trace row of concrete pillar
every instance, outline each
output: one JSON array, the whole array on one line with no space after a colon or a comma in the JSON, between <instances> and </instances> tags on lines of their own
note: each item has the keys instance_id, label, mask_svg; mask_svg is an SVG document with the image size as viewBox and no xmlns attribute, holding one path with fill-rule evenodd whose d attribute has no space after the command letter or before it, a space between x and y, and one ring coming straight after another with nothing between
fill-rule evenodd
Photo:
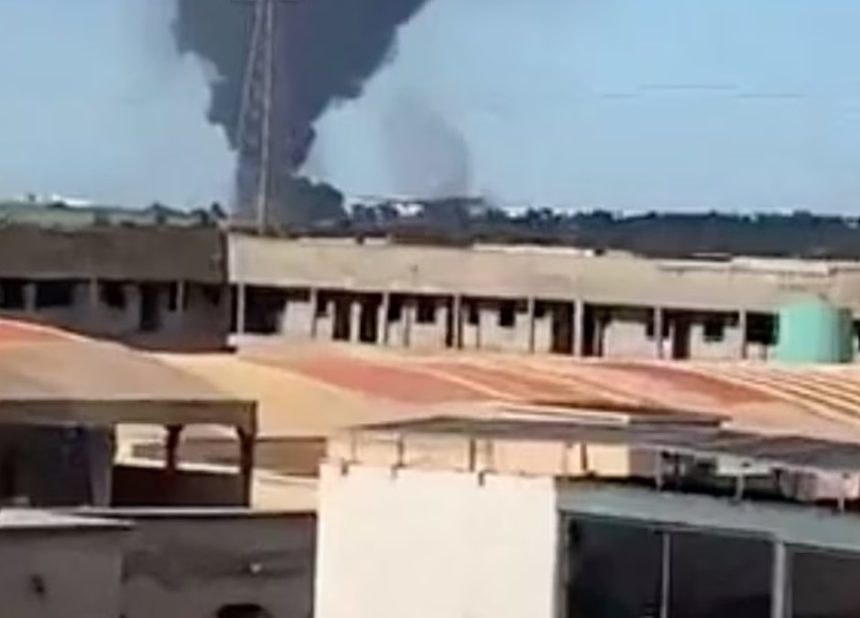
<instances>
[{"instance_id":1,"label":"row of concrete pillar","mask_svg":"<svg viewBox=\"0 0 860 618\"><path fill-rule=\"evenodd\" d=\"M418 313L416 298L402 293L381 292L373 294L343 293L335 300L327 299L319 289L309 289L307 332L312 340L320 337L320 302L332 302L336 307L333 320L341 325L333 327L333 338L385 345L396 343L411 346ZM554 315L553 320L571 321L563 330L568 341L562 348L566 352L578 357L602 354L602 344L606 322L595 313L594 306L581 299L559 302L530 297L526 300L527 330L525 334L525 348L530 352L540 351L537 331L539 303L567 307L566 311ZM654 357L659 358L683 358L688 356L690 320L680 311L655 307L650 310ZM454 293L445 299L445 310L449 312L444 325L444 345L456 349L464 347L481 347L480 340L477 345L467 345L465 340L467 303L487 302ZM748 357L747 311L739 310L733 320L740 334L734 356L740 358ZM237 288L236 313L236 333L243 334L247 332L247 289L240 284ZM400 304L397 320L389 321L394 295ZM433 296L433 303L445 297ZM372 328L364 328L369 319ZM376 312L369 317L365 312Z\"/></svg>"}]
</instances>

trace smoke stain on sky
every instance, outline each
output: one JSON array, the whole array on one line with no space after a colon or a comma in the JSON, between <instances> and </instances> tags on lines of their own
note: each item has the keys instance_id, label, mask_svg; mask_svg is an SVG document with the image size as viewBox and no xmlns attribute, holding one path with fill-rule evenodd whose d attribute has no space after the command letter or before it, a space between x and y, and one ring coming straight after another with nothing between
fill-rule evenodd
<instances>
[{"instance_id":1,"label":"smoke stain on sky","mask_svg":"<svg viewBox=\"0 0 860 618\"><path fill-rule=\"evenodd\" d=\"M329 109L317 125L318 139L305 171L339 185L347 194L436 193L421 176L433 161L455 161L468 152L470 192L493 195L504 203L613 208L625 210L690 209L766 210L799 208L856 213L860 184L860 130L854 110L860 97L860 83L853 68L860 49L853 24L860 22L860 4L847 0L654 0L433 0L399 32L398 57L370 80L361 98ZM400 151L392 152L391 121L404 100L418 101L445 122L444 133L458 135L449 152L416 156L414 152L445 148L428 127L413 129L411 140L395 139ZM415 169L403 171L404 162L414 161Z\"/></svg>"}]
</instances>

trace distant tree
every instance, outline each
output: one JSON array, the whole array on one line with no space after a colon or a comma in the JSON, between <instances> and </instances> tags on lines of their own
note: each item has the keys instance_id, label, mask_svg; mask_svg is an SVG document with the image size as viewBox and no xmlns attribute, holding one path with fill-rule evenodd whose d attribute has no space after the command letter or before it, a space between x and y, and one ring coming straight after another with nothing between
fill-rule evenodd
<instances>
[{"instance_id":1,"label":"distant tree","mask_svg":"<svg viewBox=\"0 0 860 618\"><path fill-rule=\"evenodd\" d=\"M218 202L213 202L209 208L209 213L214 220L218 221L222 221L227 219L228 217L227 213L223 206Z\"/></svg>"}]
</instances>

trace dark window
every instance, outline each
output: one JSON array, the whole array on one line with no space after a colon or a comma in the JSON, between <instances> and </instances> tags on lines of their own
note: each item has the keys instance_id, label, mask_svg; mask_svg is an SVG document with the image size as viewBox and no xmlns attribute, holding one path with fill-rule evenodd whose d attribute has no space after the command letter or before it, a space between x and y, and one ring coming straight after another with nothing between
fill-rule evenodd
<instances>
[{"instance_id":1,"label":"dark window","mask_svg":"<svg viewBox=\"0 0 860 618\"><path fill-rule=\"evenodd\" d=\"M317 299L315 310L315 317L320 318L326 318L329 314L329 300L321 297Z\"/></svg>"},{"instance_id":2,"label":"dark window","mask_svg":"<svg viewBox=\"0 0 860 618\"><path fill-rule=\"evenodd\" d=\"M747 342L755 344L772 345L776 342L777 336L777 326L778 324L773 315L767 314L749 313L747 320Z\"/></svg>"},{"instance_id":3,"label":"dark window","mask_svg":"<svg viewBox=\"0 0 860 618\"><path fill-rule=\"evenodd\" d=\"M468 305L467 317L467 321L469 325L479 325L479 307L477 303L473 302Z\"/></svg>"},{"instance_id":4,"label":"dark window","mask_svg":"<svg viewBox=\"0 0 860 618\"><path fill-rule=\"evenodd\" d=\"M202 295L209 305L217 307L220 306L222 298L222 288L215 286L208 285L201 287Z\"/></svg>"},{"instance_id":5,"label":"dark window","mask_svg":"<svg viewBox=\"0 0 860 618\"><path fill-rule=\"evenodd\" d=\"M39 282L36 287L36 308L68 307L72 305L74 301L74 283L69 281L49 281L45 282Z\"/></svg>"},{"instance_id":6,"label":"dark window","mask_svg":"<svg viewBox=\"0 0 860 618\"><path fill-rule=\"evenodd\" d=\"M126 305L126 294L124 284L116 282L102 282L100 288L100 292L101 302L108 307L118 309L124 309Z\"/></svg>"},{"instance_id":7,"label":"dark window","mask_svg":"<svg viewBox=\"0 0 860 618\"><path fill-rule=\"evenodd\" d=\"M499 309L498 324L500 327L509 328L514 328L516 321L516 304L512 301L506 301L501 304Z\"/></svg>"},{"instance_id":8,"label":"dark window","mask_svg":"<svg viewBox=\"0 0 860 618\"><path fill-rule=\"evenodd\" d=\"M0 284L0 308L5 309L11 309L16 310L25 308L25 283L21 280L3 280Z\"/></svg>"},{"instance_id":9,"label":"dark window","mask_svg":"<svg viewBox=\"0 0 860 618\"><path fill-rule=\"evenodd\" d=\"M534 311L534 317L537 319L541 319L545 317L547 313L547 305L542 302L535 302Z\"/></svg>"},{"instance_id":10,"label":"dark window","mask_svg":"<svg viewBox=\"0 0 860 618\"><path fill-rule=\"evenodd\" d=\"M388 323L394 322L398 322L401 320L402 316L403 303L401 297L391 297L389 300L386 319Z\"/></svg>"},{"instance_id":11,"label":"dark window","mask_svg":"<svg viewBox=\"0 0 860 618\"><path fill-rule=\"evenodd\" d=\"M431 324L436 322L436 303L434 298L419 298L417 302L417 314L416 319L419 324Z\"/></svg>"},{"instance_id":12,"label":"dark window","mask_svg":"<svg viewBox=\"0 0 860 618\"><path fill-rule=\"evenodd\" d=\"M725 323L720 317L708 317L703 324L703 337L705 342L720 342L724 340L725 334Z\"/></svg>"}]
</instances>

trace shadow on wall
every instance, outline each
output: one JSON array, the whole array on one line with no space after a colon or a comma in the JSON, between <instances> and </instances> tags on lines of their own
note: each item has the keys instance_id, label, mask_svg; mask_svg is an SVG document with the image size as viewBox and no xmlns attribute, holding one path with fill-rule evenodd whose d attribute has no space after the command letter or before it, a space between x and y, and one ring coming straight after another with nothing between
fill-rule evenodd
<instances>
[{"instance_id":1,"label":"shadow on wall","mask_svg":"<svg viewBox=\"0 0 860 618\"><path fill-rule=\"evenodd\" d=\"M244 505L241 479L238 474L181 470L170 472L163 469L138 466L119 465L114 467L112 489L112 505L118 507L180 506L197 507L238 507Z\"/></svg>"}]
</instances>

